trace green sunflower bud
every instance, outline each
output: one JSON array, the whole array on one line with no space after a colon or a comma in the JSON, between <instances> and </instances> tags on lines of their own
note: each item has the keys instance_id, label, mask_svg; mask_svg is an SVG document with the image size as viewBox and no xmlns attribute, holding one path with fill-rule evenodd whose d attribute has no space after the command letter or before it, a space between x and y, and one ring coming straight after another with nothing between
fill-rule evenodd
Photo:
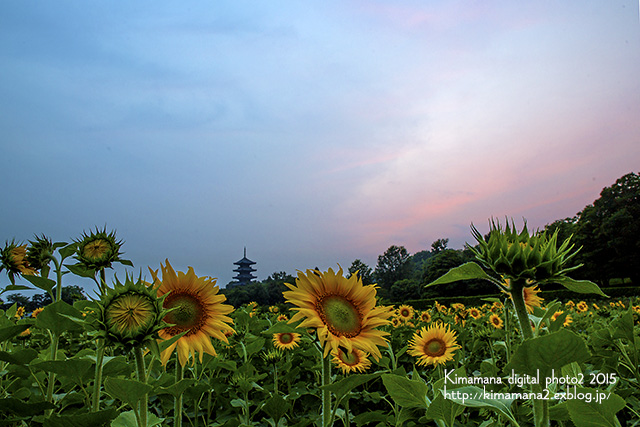
<instances>
[{"instance_id":1,"label":"green sunflower bud","mask_svg":"<svg viewBox=\"0 0 640 427\"><path fill-rule=\"evenodd\" d=\"M97 271L106 268L110 268L113 262L120 262L127 265L132 265L130 261L120 259L121 252L122 240L116 242L115 231L107 233L106 228L101 231L97 229L89 234L84 233L80 240L74 241L77 245L76 258L86 269Z\"/></svg>"},{"instance_id":2,"label":"green sunflower bud","mask_svg":"<svg viewBox=\"0 0 640 427\"><path fill-rule=\"evenodd\" d=\"M109 344L122 346L128 349L143 345L151 340L160 339L158 332L169 325L162 320L171 310L163 309L164 297L157 298L157 288L139 279L134 282L132 278L128 276L123 284L116 278L113 288L107 288L107 292L103 294L100 300L96 301L97 309L94 320L97 328Z\"/></svg>"},{"instance_id":3,"label":"green sunflower bud","mask_svg":"<svg viewBox=\"0 0 640 427\"><path fill-rule=\"evenodd\" d=\"M546 280L561 276L580 266L567 267L567 262L578 252L570 242L570 238L566 239L558 248L557 243L557 231L549 237L546 232L530 235L525 221L522 231L518 233L514 223L506 221L504 229L497 223L492 220L490 224L490 232L486 240L472 224L472 233L478 242L478 248L471 248L478 260L486 267L501 275L517 279L527 279L538 281Z\"/></svg>"},{"instance_id":4,"label":"green sunflower bud","mask_svg":"<svg viewBox=\"0 0 640 427\"><path fill-rule=\"evenodd\" d=\"M26 259L31 267L37 270L42 270L48 267L49 262L51 261L51 257L54 251L53 244L45 235L39 236L36 235L36 241L29 241L29 246L27 249Z\"/></svg>"}]
</instances>

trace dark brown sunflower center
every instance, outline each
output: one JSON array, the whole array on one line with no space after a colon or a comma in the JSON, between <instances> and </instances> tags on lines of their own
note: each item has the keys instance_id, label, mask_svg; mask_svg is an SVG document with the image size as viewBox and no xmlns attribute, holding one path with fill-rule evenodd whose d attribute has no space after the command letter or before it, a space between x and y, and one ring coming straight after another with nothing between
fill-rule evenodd
<instances>
[{"instance_id":1,"label":"dark brown sunflower center","mask_svg":"<svg viewBox=\"0 0 640 427\"><path fill-rule=\"evenodd\" d=\"M206 321L206 312L202 304L196 296L190 294L180 293L171 293L165 300L163 307L170 309L174 309L163 319L168 323L175 325L166 329L169 334L176 335L188 329L186 336L188 336L199 331Z\"/></svg>"},{"instance_id":2,"label":"dark brown sunflower center","mask_svg":"<svg viewBox=\"0 0 640 427\"><path fill-rule=\"evenodd\" d=\"M319 298L316 304L316 309L322 321L333 335L338 336L344 336L348 338L352 338L358 336L362 328L362 316L353 302L346 298L340 295L328 295Z\"/></svg>"},{"instance_id":3,"label":"dark brown sunflower center","mask_svg":"<svg viewBox=\"0 0 640 427\"><path fill-rule=\"evenodd\" d=\"M290 333L282 333L279 338L281 343L286 344L288 344L292 342L293 340L293 335Z\"/></svg>"},{"instance_id":4,"label":"dark brown sunflower center","mask_svg":"<svg viewBox=\"0 0 640 427\"><path fill-rule=\"evenodd\" d=\"M344 351L340 351L339 354L340 360L345 364L350 366L354 366L358 364L360 360L358 356L355 352L351 352L351 353Z\"/></svg>"},{"instance_id":5,"label":"dark brown sunflower center","mask_svg":"<svg viewBox=\"0 0 640 427\"><path fill-rule=\"evenodd\" d=\"M434 338L425 343L424 348L424 353L429 356L434 357L438 357L444 355L446 351L446 343L442 339L438 338Z\"/></svg>"},{"instance_id":6,"label":"dark brown sunflower center","mask_svg":"<svg viewBox=\"0 0 640 427\"><path fill-rule=\"evenodd\" d=\"M410 313L409 310L403 309L400 313L402 317L410 317Z\"/></svg>"}]
</instances>

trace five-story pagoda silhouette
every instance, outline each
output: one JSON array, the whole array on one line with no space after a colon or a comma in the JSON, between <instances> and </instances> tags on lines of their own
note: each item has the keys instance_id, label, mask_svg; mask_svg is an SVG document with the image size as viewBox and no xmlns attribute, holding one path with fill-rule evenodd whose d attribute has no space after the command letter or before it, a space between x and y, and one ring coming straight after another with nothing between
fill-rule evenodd
<instances>
[{"instance_id":1,"label":"five-story pagoda silhouette","mask_svg":"<svg viewBox=\"0 0 640 427\"><path fill-rule=\"evenodd\" d=\"M256 279L256 275L251 274L257 270L252 267L256 262L249 260L246 256L246 246L244 249L244 255L242 259L232 264L239 266L232 271L239 273L233 278L237 281L236 285L245 285Z\"/></svg>"}]
</instances>

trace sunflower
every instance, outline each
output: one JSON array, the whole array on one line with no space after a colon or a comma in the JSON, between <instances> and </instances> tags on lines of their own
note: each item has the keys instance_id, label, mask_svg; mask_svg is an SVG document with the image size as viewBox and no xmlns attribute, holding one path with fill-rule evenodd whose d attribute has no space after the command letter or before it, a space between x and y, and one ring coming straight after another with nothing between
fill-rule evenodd
<instances>
[{"instance_id":1,"label":"sunflower","mask_svg":"<svg viewBox=\"0 0 640 427\"><path fill-rule=\"evenodd\" d=\"M502 328L504 324L502 319L496 314L492 314L490 317L488 322L497 329L502 329Z\"/></svg>"},{"instance_id":2,"label":"sunflower","mask_svg":"<svg viewBox=\"0 0 640 427\"><path fill-rule=\"evenodd\" d=\"M397 310L397 315L402 322L407 322L414 318L414 308L408 305L401 305Z\"/></svg>"},{"instance_id":3,"label":"sunflower","mask_svg":"<svg viewBox=\"0 0 640 427\"><path fill-rule=\"evenodd\" d=\"M14 316L16 319L20 319L24 316L25 312L25 308L22 306L18 306L16 312Z\"/></svg>"},{"instance_id":4,"label":"sunflower","mask_svg":"<svg viewBox=\"0 0 640 427\"><path fill-rule=\"evenodd\" d=\"M573 321L571 315L567 315L563 324L564 327L568 327Z\"/></svg>"},{"instance_id":5,"label":"sunflower","mask_svg":"<svg viewBox=\"0 0 640 427\"><path fill-rule=\"evenodd\" d=\"M584 312L588 310L588 304L584 301L580 301L576 306L576 311L580 312Z\"/></svg>"},{"instance_id":6,"label":"sunflower","mask_svg":"<svg viewBox=\"0 0 640 427\"><path fill-rule=\"evenodd\" d=\"M395 316L391 319L391 325L395 328L399 327L402 323L402 322L399 317Z\"/></svg>"},{"instance_id":7,"label":"sunflower","mask_svg":"<svg viewBox=\"0 0 640 427\"><path fill-rule=\"evenodd\" d=\"M42 307L38 307L32 311L31 316L33 318L37 318L37 316L45 309Z\"/></svg>"},{"instance_id":8,"label":"sunflower","mask_svg":"<svg viewBox=\"0 0 640 427\"><path fill-rule=\"evenodd\" d=\"M418 365L443 364L453 359L455 350L462 348L457 344L455 331L450 330L449 325L445 326L440 323L436 323L428 327L423 327L420 331L416 331L409 343L409 348L407 352L411 355L418 358Z\"/></svg>"},{"instance_id":9,"label":"sunflower","mask_svg":"<svg viewBox=\"0 0 640 427\"><path fill-rule=\"evenodd\" d=\"M431 322L431 315L429 311L422 311L420 315L420 320L425 323L427 323Z\"/></svg>"},{"instance_id":10,"label":"sunflower","mask_svg":"<svg viewBox=\"0 0 640 427\"><path fill-rule=\"evenodd\" d=\"M288 317L284 314L280 314L279 316L278 314L277 321L279 322L284 321L288 321Z\"/></svg>"},{"instance_id":11,"label":"sunflower","mask_svg":"<svg viewBox=\"0 0 640 427\"><path fill-rule=\"evenodd\" d=\"M332 360L335 365L343 371L344 375L353 372L358 372L363 373L371 366L371 362L368 358L368 354L354 347L351 352L346 352L341 347L335 352L331 353L333 357Z\"/></svg>"},{"instance_id":12,"label":"sunflower","mask_svg":"<svg viewBox=\"0 0 640 427\"><path fill-rule=\"evenodd\" d=\"M159 334L162 339L169 339L176 335L186 332L182 337L168 347L161 355L161 361L165 366L176 346L180 364L184 366L190 357L198 353L200 362L202 362L203 351L215 357L216 353L211 341L211 336L229 344L225 332L234 332L229 324L234 321L226 315L233 311L233 306L223 303L226 299L225 295L218 294L219 288L215 284L215 279L206 277L197 277L192 267L189 267L187 273L180 272L176 273L167 259L164 267L161 263L162 277L161 284L158 290L159 297L169 293L164 302L163 307L172 310L164 319L168 324L174 325L161 330ZM149 269L155 281L158 281L158 272Z\"/></svg>"},{"instance_id":13,"label":"sunflower","mask_svg":"<svg viewBox=\"0 0 640 427\"><path fill-rule=\"evenodd\" d=\"M15 284L15 275L34 275L38 272L29 265L27 258L27 245L17 245L13 239L11 242L7 242L4 247L0 252L0 271L6 269L9 278L12 284Z\"/></svg>"},{"instance_id":14,"label":"sunflower","mask_svg":"<svg viewBox=\"0 0 640 427\"><path fill-rule=\"evenodd\" d=\"M525 287L523 289L523 294L526 307L529 314L533 313L533 307L541 307L543 299L537 295L540 291L537 286Z\"/></svg>"},{"instance_id":15,"label":"sunflower","mask_svg":"<svg viewBox=\"0 0 640 427\"><path fill-rule=\"evenodd\" d=\"M469 309L468 312L470 316L477 320L478 319L483 316L482 315L481 311L477 308L473 307Z\"/></svg>"},{"instance_id":16,"label":"sunflower","mask_svg":"<svg viewBox=\"0 0 640 427\"><path fill-rule=\"evenodd\" d=\"M319 340L324 349L324 358L331 350L335 352L341 346L350 353L354 347L369 353L378 360L381 356L378 346L387 346L387 340L383 337L389 333L378 330L377 327L389 324L388 318L393 313L385 306L375 307L376 286L372 285L364 286L359 276L355 274L348 278L344 278L342 267L336 274L331 268L325 274L317 270L307 270L306 274L299 272L296 281L296 286L284 283L291 290L282 292L287 301L295 306L292 310L296 310L289 323L301 320L300 327L311 327L316 329Z\"/></svg>"},{"instance_id":17,"label":"sunflower","mask_svg":"<svg viewBox=\"0 0 640 427\"><path fill-rule=\"evenodd\" d=\"M84 233L81 239L74 242L77 244L76 258L85 268L97 271L106 268L110 268L113 262L120 262L126 265L132 266L130 261L120 259L120 249L123 243L121 240L117 242L115 231L107 233L106 227L101 231L97 229L89 234Z\"/></svg>"},{"instance_id":18,"label":"sunflower","mask_svg":"<svg viewBox=\"0 0 640 427\"><path fill-rule=\"evenodd\" d=\"M287 350L292 349L298 347L299 343L301 340L301 334L288 332L284 332L282 333L277 333L273 334L273 344L277 349L282 350Z\"/></svg>"}]
</instances>

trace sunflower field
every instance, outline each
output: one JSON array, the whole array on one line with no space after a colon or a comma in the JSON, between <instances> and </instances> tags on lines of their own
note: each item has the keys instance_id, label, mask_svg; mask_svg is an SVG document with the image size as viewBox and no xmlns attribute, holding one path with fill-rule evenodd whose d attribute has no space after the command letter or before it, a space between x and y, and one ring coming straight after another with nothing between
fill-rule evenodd
<instances>
[{"instance_id":1,"label":"sunflower field","mask_svg":"<svg viewBox=\"0 0 640 427\"><path fill-rule=\"evenodd\" d=\"M26 244L7 242L0 253L1 270L9 282L0 293L37 288L49 293L52 303L28 313L18 303L0 312L0 426L390 426L640 426L640 302L637 297L612 300L592 282L571 279L567 261L577 252L569 241L557 242L557 236L516 230L514 226L493 223L487 238L473 230L478 245L473 249L478 260L453 269L428 286L446 284L464 290L463 279L486 279L496 285L496 295L470 307L457 302L448 306L435 302L422 311L406 304L391 306L378 298L375 285L363 285L357 274L346 277L341 269L301 271L283 294L286 303L266 308L253 303L233 309L212 278L197 276L195 270L175 271L168 260L156 269L149 268L149 279L133 276L107 281L105 271L115 263L133 265L123 258L114 232L98 229L71 243L54 243L42 235ZM74 275L93 278L98 290L95 298L68 304L61 297L62 283ZM557 283L585 298L565 301L543 301L538 292L547 283Z\"/></svg>"}]
</instances>

